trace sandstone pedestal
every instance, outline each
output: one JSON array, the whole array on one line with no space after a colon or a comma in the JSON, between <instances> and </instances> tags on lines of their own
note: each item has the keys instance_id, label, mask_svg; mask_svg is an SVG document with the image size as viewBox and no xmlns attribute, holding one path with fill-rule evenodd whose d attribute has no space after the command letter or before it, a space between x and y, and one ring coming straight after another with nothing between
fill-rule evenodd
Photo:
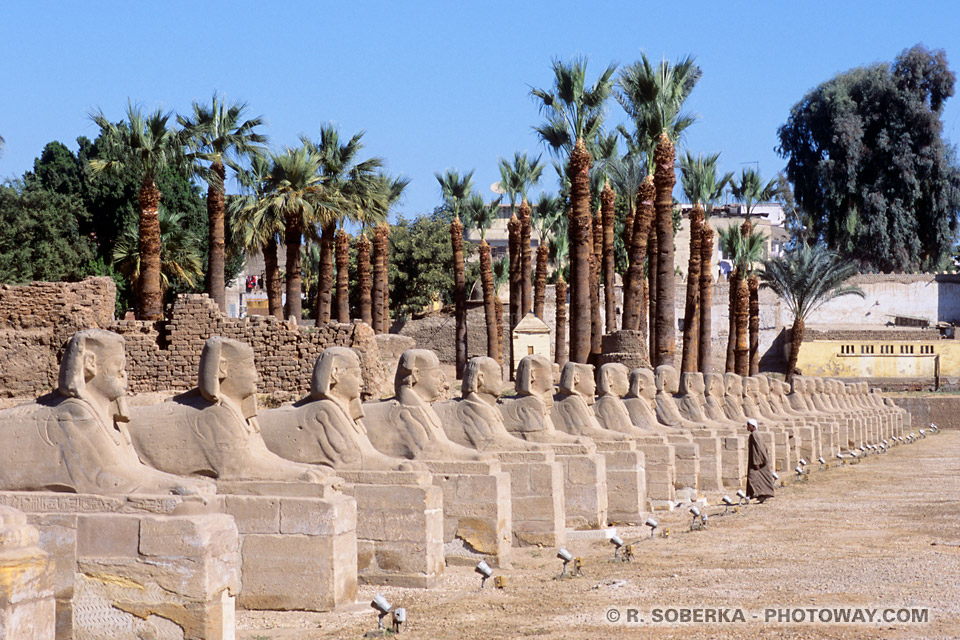
<instances>
[{"instance_id":1,"label":"sandstone pedestal","mask_svg":"<svg viewBox=\"0 0 960 640\"><path fill-rule=\"evenodd\" d=\"M554 444L550 445L556 453L558 461L563 464L565 521L568 528L601 528L606 526L608 517L608 496L606 462L605 457L597 452L595 444Z\"/></svg>"},{"instance_id":2,"label":"sandstone pedestal","mask_svg":"<svg viewBox=\"0 0 960 640\"><path fill-rule=\"evenodd\" d=\"M39 536L36 528L28 524L23 513L13 508L0 506L0 638L7 640L54 640L55 629L54 567L49 555L37 547Z\"/></svg>"},{"instance_id":3,"label":"sandstone pedestal","mask_svg":"<svg viewBox=\"0 0 960 640\"><path fill-rule=\"evenodd\" d=\"M601 441L596 443L598 451L605 457L608 509L608 518L610 522L625 523L641 523L648 508L646 491L645 462L643 451L636 451L636 444L632 441L621 442Z\"/></svg>"},{"instance_id":4,"label":"sandstone pedestal","mask_svg":"<svg viewBox=\"0 0 960 640\"><path fill-rule=\"evenodd\" d=\"M472 565L483 559L492 566L506 566L509 562L512 531L511 483L510 474L502 470L499 461L437 461L421 460L433 475L433 484L441 488L443 495L444 539L444 551L447 564Z\"/></svg>"},{"instance_id":5,"label":"sandstone pedestal","mask_svg":"<svg viewBox=\"0 0 960 640\"><path fill-rule=\"evenodd\" d=\"M563 465L552 451L513 451L497 453L503 470L510 474L513 542L518 546L541 545L547 547L563 546L565 542L565 486Z\"/></svg>"},{"instance_id":6,"label":"sandstone pedestal","mask_svg":"<svg viewBox=\"0 0 960 640\"><path fill-rule=\"evenodd\" d=\"M183 502L176 496L104 496L39 492L0 492L0 504L21 509L39 532L39 546L47 550L56 562L53 589L56 600L56 639L61 640L72 638L96 640L132 640L173 637L195 640L233 640L235 636L234 596L240 589L240 558L237 528L230 516L218 513L172 514Z\"/></svg>"},{"instance_id":7,"label":"sandstone pedestal","mask_svg":"<svg viewBox=\"0 0 960 640\"><path fill-rule=\"evenodd\" d=\"M444 545L443 494L440 488L433 485L431 474L422 472L360 471L338 471L346 482L344 493L354 498L357 504L357 564L358 578L361 583L409 587L429 588L436 586L444 571Z\"/></svg>"},{"instance_id":8,"label":"sandstone pedestal","mask_svg":"<svg viewBox=\"0 0 960 640\"><path fill-rule=\"evenodd\" d=\"M240 606L246 609L328 611L355 600L357 580L357 509L355 500L323 484L244 481L219 481L218 488L223 512L234 517L239 531L242 562L242 586L238 598Z\"/></svg>"},{"instance_id":9,"label":"sandstone pedestal","mask_svg":"<svg viewBox=\"0 0 960 640\"><path fill-rule=\"evenodd\" d=\"M644 454L648 503L651 509L658 509L671 508L674 502L676 477L675 463L676 453L674 445L664 444L665 440L658 436L644 436L636 438L638 449Z\"/></svg>"}]
</instances>

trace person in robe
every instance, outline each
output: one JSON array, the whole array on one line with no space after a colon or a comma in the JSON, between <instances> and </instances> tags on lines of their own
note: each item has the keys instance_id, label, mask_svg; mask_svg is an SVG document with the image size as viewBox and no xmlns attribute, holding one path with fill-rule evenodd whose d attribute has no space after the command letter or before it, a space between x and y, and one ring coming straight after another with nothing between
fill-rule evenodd
<instances>
[{"instance_id":1,"label":"person in robe","mask_svg":"<svg viewBox=\"0 0 960 640\"><path fill-rule=\"evenodd\" d=\"M284 458L304 463L324 465L340 470L362 471L405 471L421 468L419 463L388 456L377 450L370 441L363 421L364 413L361 401L362 375L360 359L354 350L346 347L330 347L325 349L317 359L313 370L310 395L292 406L265 411L259 417L262 435L269 449Z\"/></svg>"},{"instance_id":2,"label":"person in robe","mask_svg":"<svg viewBox=\"0 0 960 640\"><path fill-rule=\"evenodd\" d=\"M108 331L95 329L77 332L68 343L60 366L58 384L55 391L31 403L0 412L0 435L5 443L0 458L0 490L37 490L100 494L148 493L157 494L214 494L216 489L211 482L176 477L143 464L133 446L127 427L129 418L126 402L125 342L122 336Z\"/></svg>"},{"instance_id":3,"label":"person in robe","mask_svg":"<svg viewBox=\"0 0 960 640\"><path fill-rule=\"evenodd\" d=\"M757 432L758 424L756 420L751 418L747 420L747 429L749 433L748 450L748 470L746 492L748 498L754 498L761 504L767 500L774 497L775 489L775 484L771 468L771 461L766 449Z\"/></svg>"}]
</instances>

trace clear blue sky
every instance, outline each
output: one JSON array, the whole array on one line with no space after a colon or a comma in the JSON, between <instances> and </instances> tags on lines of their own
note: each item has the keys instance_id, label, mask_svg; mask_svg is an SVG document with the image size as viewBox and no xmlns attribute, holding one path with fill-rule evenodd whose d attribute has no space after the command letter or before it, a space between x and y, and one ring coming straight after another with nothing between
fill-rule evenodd
<instances>
[{"instance_id":1,"label":"clear blue sky","mask_svg":"<svg viewBox=\"0 0 960 640\"><path fill-rule=\"evenodd\" d=\"M145 105L187 112L193 100L207 101L214 90L249 102L253 114L264 115L272 147L296 146L299 132L317 137L322 122L337 122L346 135L364 128L367 153L386 158L389 169L413 180L399 210L408 216L431 210L440 201L434 171L476 169L475 183L490 198L489 185L498 179L497 160L518 151L544 152L530 128L540 119L528 89L551 85L550 58L587 55L591 80L609 62L631 63L643 51L653 58L695 55L704 73L688 104L702 119L690 129L684 144L695 152L722 151L721 165L731 172L756 161L764 176L773 177L785 164L775 153L776 129L805 92L840 71L878 61L891 61L902 50L917 43L946 50L952 69L960 71L960 2L662 2L314 2L126 2L65 3L37 1L5 4L0 39L4 92L0 105L0 133L7 141L0 163L0 178L16 177L28 169L47 141L59 140L76 150L76 136L96 137L97 130L86 114L101 107L111 119L120 120L128 97ZM944 117L946 137L960 142L960 96L948 101ZM623 120L622 109L612 100L608 111L611 124ZM557 185L551 168L540 187L553 191Z\"/></svg>"}]
</instances>

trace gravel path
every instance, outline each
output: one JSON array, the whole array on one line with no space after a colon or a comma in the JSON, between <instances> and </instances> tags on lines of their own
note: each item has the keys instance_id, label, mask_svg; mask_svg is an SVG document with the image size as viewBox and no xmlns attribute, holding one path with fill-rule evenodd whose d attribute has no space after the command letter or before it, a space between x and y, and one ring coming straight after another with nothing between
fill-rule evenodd
<instances>
[{"instance_id":1,"label":"gravel path","mask_svg":"<svg viewBox=\"0 0 960 640\"><path fill-rule=\"evenodd\" d=\"M647 528L630 527L617 529L624 540L637 542L634 563L613 563L613 548L608 542L580 541L567 545L572 554L583 557L586 577L555 580L561 566L554 549L515 549L512 567L496 573L507 577L507 590L479 589L479 578L470 568L448 567L441 587L429 590L361 586L357 604L342 611L321 614L238 611L238 637L243 640L337 638L359 638L377 624L368 602L379 592L395 605L408 608L409 626L403 637L413 639L568 638L960 638L960 432L946 432L849 465L812 473L808 481L787 485L771 503L747 506L742 513L720 516L723 507L710 506L709 529L690 532L687 509L657 516L671 535L650 540ZM824 623L815 621L835 608L892 610L927 608L927 623ZM669 616L683 608L721 610L732 620L742 610L745 621L668 623ZM816 620L799 624L765 620L767 609L792 610L788 614ZM621 616L614 625L606 617ZM662 622L653 622L658 608ZM645 622L626 622L632 616Z\"/></svg>"}]
</instances>

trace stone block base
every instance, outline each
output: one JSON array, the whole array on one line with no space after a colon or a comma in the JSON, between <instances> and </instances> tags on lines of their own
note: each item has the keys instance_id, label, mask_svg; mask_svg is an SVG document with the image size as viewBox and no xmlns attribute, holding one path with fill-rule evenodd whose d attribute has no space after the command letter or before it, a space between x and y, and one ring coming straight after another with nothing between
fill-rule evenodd
<instances>
[{"instance_id":1,"label":"stone block base","mask_svg":"<svg viewBox=\"0 0 960 640\"><path fill-rule=\"evenodd\" d=\"M557 459L563 466L566 527L575 529L592 528L601 528L606 526L608 515L608 497L606 463L604 456L595 452L595 447L589 447L594 451L588 453L588 448L581 445L552 445L557 455Z\"/></svg>"},{"instance_id":2,"label":"stone block base","mask_svg":"<svg viewBox=\"0 0 960 640\"><path fill-rule=\"evenodd\" d=\"M563 465L556 461L553 452L506 452L499 454L503 470L510 474L513 542L517 547L539 545L550 547L563 546L565 542L565 522Z\"/></svg>"},{"instance_id":3,"label":"stone block base","mask_svg":"<svg viewBox=\"0 0 960 640\"><path fill-rule=\"evenodd\" d=\"M633 442L597 442L598 450L605 457L608 504L608 518L611 522L624 523L641 523L644 519L647 508L646 483L643 452L637 451Z\"/></svg>"},{"instance_id":4,"label":"stone block base","mask_svg":"<svg viewBox=\"0 0 960 640\"><path fill-rule=\"evenodd\" d=\"M26 516L21 512L10 507L0 506L0 638L7 640L54 640L55 633L54 565L49 555L36 546L39 540L37 529L27 523Z\"/></svg>"}]
</instances>

